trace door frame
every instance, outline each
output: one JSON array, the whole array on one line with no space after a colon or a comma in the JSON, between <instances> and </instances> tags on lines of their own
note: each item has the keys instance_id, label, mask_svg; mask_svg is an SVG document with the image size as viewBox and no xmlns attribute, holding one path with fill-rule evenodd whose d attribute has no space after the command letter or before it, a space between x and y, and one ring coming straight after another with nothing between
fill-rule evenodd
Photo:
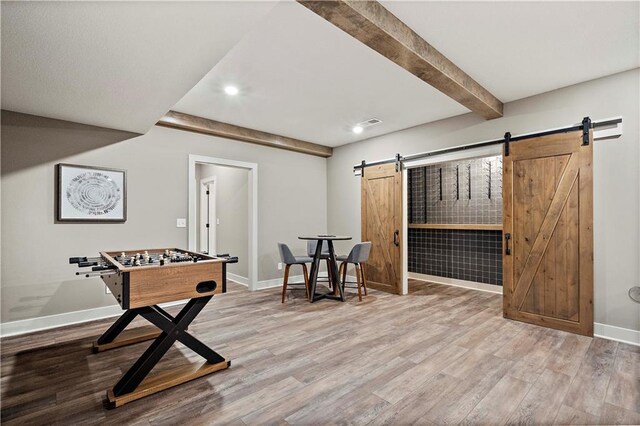
<instances>
[{"instance_id":1,"label":"door frame","mask_svg":"<svg viewBox=\"0 0 640 426\"><path fill-rule=\"evenodd\" d=\"M199 227L197 221L197 198L199 194L198 188L199 182L196 182L196 165L201 164L216 165L239 168L248 170L248 252L248 289L251 291L257 290L258 285L258 164L220 158L190 154L188 160L188 211L189 215L188 228L188 244L189 250L197 251L197 233Z\"/></svg>"},{"instance_id":2,"label":"door frame","mask_svg":"<svg viewBox=\"0 0 640 426\"><path fill-rule=\"evenodd\" d=\"M453 161L458 161L491 156L502 155L502 145L491 145L493 146L480 147L462 151L447 153L437 154L437 152L432 156L411 160L405 161L402 168L403 190L403 216L402 221L405 237L402 244L403 280L402 295L408 294L408 281L409 277L408 264L408 184L408 169L422 167L427 165ZM447 285L452 285L450 279L444 278L441 283ZM502 294L502 286L493 286L500 288L491 291Z\"/></svg>"},{"instance_id":3,"label":"door frame","mask_svg":"<svg viewBox=\"0 0 640 426\"><path fill-rule=\"evenodd\" d=\"M200 221L198 224L200 235L200 247L202 250L203 242L203 235L207 236L209 244L207 246L208 253L217 253L217 222L216 205L217 201L216 196L216 176L211 176L200 179ZM207 223L209 223L209 228L203 227L203 214L205 201L207 205ZM212 194L213 196L213 209L210 208ZM205 193L209 190L209 194ZM212 217L214 222L212 224Z\"/></svg>"}]
</instances>

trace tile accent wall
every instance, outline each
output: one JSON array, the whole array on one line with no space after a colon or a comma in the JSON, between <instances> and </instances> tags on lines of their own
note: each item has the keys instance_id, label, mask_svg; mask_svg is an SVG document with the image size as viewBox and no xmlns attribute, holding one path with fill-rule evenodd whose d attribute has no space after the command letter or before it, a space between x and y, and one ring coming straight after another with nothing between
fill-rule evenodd
<instances>
[{"instance_id":1,"label":"tile accent wall","mask_svg":"<svg viewBox=\"0 0 640 426\"><path fill-rule=\"evenodd\" d=\"M408 215L409 223L418 224L502 224L502 160L501 156L488 157L434 164L408 170ZM409 229L409 271L419 273L492 284L502 285L502 231L420 229Z\"/></svg>"},{"instance_id":2,"label":"tile accent wall","mask_svg":"<svg viewBox=\"0 0 640 426\"><path fill-rule=\"evenodd\" d=\"M409 223L424 223L439 224L456 223L479 224L493 224L502 222L502 156L489 157L435 164L408 170L409 218Z\"/></svg>"},{"instance_id":3,"label":"tile accent wall","mask_svg":"<svg viewBox=\"0 0 640 426\"><path fill-rule=\"evenodd\" d=\"M446 277L489 284L502 285L502 231L467 230L415 229L409 229L408 236L408 267L410 272Z\"/></svg>"}]
</instances>

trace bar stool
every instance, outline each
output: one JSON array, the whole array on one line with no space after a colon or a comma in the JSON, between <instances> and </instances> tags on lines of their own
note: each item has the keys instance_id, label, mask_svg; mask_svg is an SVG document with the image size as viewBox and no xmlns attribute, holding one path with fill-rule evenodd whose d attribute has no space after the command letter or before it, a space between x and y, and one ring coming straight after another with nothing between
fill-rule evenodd
<instances>
[{"instance_id":1,"label":"bar stool","mask_svg":"<svg viewBox=\"0 0 640 426\"><path fill-rule=\"evenodd\" d=\"M281 262L285 264L282 295L282 303L284 303L286 295L287 287L289 285L296 285L305 284L307 299L309 299L309 288L308 271L306 263L312 263L312 258L307 256L294 256L288 246L283 243L278 243L278 246ZM301 265L303 269L304 283L288 283L289 273L290 267L293 265Z\"/></svg>"},{"instance_id":2,"label":"bar stool","mask_svg":"<svg viewBox=\"0 0 640 426\"><path fill-rule=\"evenodd\" d=\"M337 256L337 261L341 261L339 272L342 276L342 285L344 290L346 283L355 283L353 282L346 282L346 275L348 264L354 264L356 273L356 281L358 292L359 301L362 301L362 294L361 287L364 287L364 294L367 295L366 278L365 279L364 264L368 259L371 248L371 242L364 242L355 245L347 256Z\"/></svg>"},{"instance_id":3,"label":"bar stool","mask_svg":"<svg viewBox=\"0 0 640 426\"><path fill-rule=\"evenodd\" d=\"M327 279L328 285L331 290L332 286L331 273L332 270L330 265L328 244L323 242L321 253L321 259L324 259L326 262L328 278ZM315 254L316 249L318 241L313 240L309 240L307 243L307 255L312 258ZM320 279L316 281L321 281Z\"/></svg>"}]
</instances>

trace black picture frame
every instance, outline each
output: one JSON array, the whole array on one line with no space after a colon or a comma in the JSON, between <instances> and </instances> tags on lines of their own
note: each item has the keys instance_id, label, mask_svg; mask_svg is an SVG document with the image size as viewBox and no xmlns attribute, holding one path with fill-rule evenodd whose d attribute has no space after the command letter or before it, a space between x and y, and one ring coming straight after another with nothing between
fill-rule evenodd
<instances>
[{"instance_id":1,"label":"black picture frame","mask_svg":"<svg viewBox=\"0 0 640 426\"><path fill-rule=\"evenodd\" d=\"M63 163L58 163L55 168L56 177L55 180L56 186L55 191L56 195L55 218L56 223L124 223L127 219L127 193L126 170L111 168L92 166ZM72 205L67 196L67 188L65 186L65 179L68 179L70 173L74 173L73 169L87 170L86 172L92 172L97 176L104 181L111 181L115 187L120 192L121 196L119 200L115 202L116 218L112 212L105 213L105 217L100 217L95 213L90 213L77 209ZM105 177L113 177L116 179L105 179ZM121 185L119 178L121 175ZM64 197L67 197L66 202Z\"/></svg>"}]
</instances>

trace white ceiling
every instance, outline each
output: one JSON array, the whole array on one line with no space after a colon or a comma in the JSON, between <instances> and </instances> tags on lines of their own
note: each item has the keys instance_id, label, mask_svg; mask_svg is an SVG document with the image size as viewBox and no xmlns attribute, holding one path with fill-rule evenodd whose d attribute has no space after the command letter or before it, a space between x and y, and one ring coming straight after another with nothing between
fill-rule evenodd
<instances>
[{"instance_id":1,"label":"white ceiling","mask_svg":"<svg viewBox=\"0 0 640 426\"><path fill-rule=\"evenodd\" d=\"M569 2L549 1L527 2L425 2L381 1L385 7L502 101L507 102L635 68L640 66L640 2Z\"/></svg>"},{"instance_id":2,"label":"white ceiling","mask_svg":"<svg viewBox=\"0 0 640 426\"><path fill-rule=\"evenodd\" d=\"M335 146L467 112L465 108L299 4L288 2L278 5L172 109L182 112L330 146ZM368 128L358 136L349 131L354 124L373 117L381 119L384 123ZM225 95L222 88L227 84L236 84L242 92L236 98Z\"/></svg>"},{"instance_id":3,"label":"white ceiling","mask_svg":"<svg viewBox=\"0 0 640 426\"><path fill-rule=\"evenodd\" d=\"M209 3L151 2L2 2L2 108L20 112L141 133L145 132L213 67L241 38L248 30L274 6L274 2L213 2Z\"/></svg>"},{"instance_id":4,"label":"white ceiling","mask_svg":"<svg viewBox=\"0 0 640 426\"><path fill-rule=\"evenodd\" d=\"M295 2L218 2L2 2L2 109L144 133L169 109L331 146L336 146L467 112L468 110ZM640 66L639 2L424 2L382 1L387 8L501 100L507 102ZM358 135L349 132L353 124L374 117L384 121ZM222 90L225 84L237 84L242 92L236 97L227 97Z\"/></svg>"},{"instance_id":5,"label":"white ceiling","mask_svg":"<svg viewBox=\"0 0 640 426\"><path fill-rule=\"evenodd\" d=\"M336 146L428 122L465 113L466 109L298 4L286 3L277 6L197 85L173 109L178 111L332 146ZM507 102L640 66L638 38L639 3L598 2L454 2L384 1L383 5L501 100ZM380 118L384 122L357 135L350 132L351 125L372 117ZM241 96L228 98L222 91L224 84L237 84L242 90Z\"/></svg>"}]
</instances>

